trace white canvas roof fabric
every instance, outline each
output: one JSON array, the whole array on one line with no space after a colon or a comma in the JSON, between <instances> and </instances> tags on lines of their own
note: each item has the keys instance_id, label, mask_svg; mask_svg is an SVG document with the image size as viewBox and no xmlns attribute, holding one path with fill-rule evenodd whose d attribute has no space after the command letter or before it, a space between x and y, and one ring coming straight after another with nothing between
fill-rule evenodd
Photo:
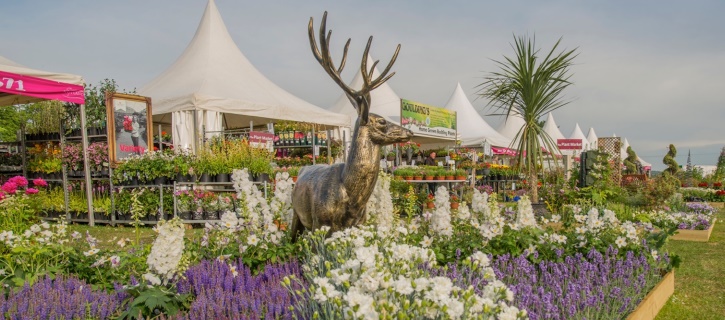
<instances>
[{"instance_id":1,"label":"white canvas roof fabric","mask_svg":"<svg viewBox=\"0 0 725 320\"><path fill-rule=\"evenodd\" d=\"M630 145L627 139L628 138L624 138L624 142L622 143L621 152L621 158L622 160L628 157L627 150L628 147L630 147Z\"/></svg>"},{"instance_id":2,"label":"white canvas roof fabric","mask_svg":"<svg viewBox=\"0 0 725 320\"><path fill-rule=\"evenodd\" d=\"M501 123L497 129L499 133L510 141L509 146L513 148L519 147L513 141L523 126L524 126L525 122L521 116L515 113L513 114L509 114L507 118ZM515 145L510 145L513 143Z\"/></svg>"},{"instance_id":3,"label":"white canvas roof fabric","mask_svg":"<svg viewBox=\"0 0 725 320\"><path fill-rule=\"evenodd\" d=\"M557 125L553 116L553 113L549 112L545 123L543 127L544 132L546 132L551 138L554 142L555 144L558 139L565 139L565 137L559 129Z\"/></svg>"},{"instance_id":4,"label":"white canvas roof fabric","mask_svg":"<svg viewBox=\"0 0 725 320\"><path fill-rule=\"evenodd\" d=\"M0 71L8 72L26 76L30 76L60 82L84 86L84 81L82 77L78 75L46 71L29 68L4 57L0 56ZM0 106L4 106L28 103L46 100L47 99L33 97L13 95L10 94L0 93Z\"/></svg>"},{"instance_id":5,"label":"white canvas roof fabric","mask_svg":"<svg viewBox=\"0 0 725 320\"><path fill-rule=\"evenodd\" d=\"M597 150L598 148L598 138L593 127L590 127L590 128L587 135L587 140L589 144L589 150Z\"/></svg>"},{"instance_id":6,"label":"white canvas roof fabric","mask_svg":"<svg viewBox=\"0 0 725 320\"><path fill-rule=\"evenodd\" d=\"M588 148L588 142L587 138L583 133L578 123L576 123L574 129L571 134L570 133L569 139L580 139L582 140L582 144L583 150L587 150Z\"/></svg>"},{"instance_id":7,"label":"white canvas roof fabric","mask_svg":"<svg viewBox=\"0 0 725 320\"><path fill-rule=\"evenodd\" d=\"M231 37L213 0L209 1L195 35L181 56L166 70L139 90L139 94L152 98L154 115L186 110L205 110L240 115L244 117L234 117L238 122L229 126L247 126L250 120L260 123L265 123L275 119L307 122L333 126L348 126L350 122L349 117L331 112L311 104L295 96L276 85L259 72L247 59L238 48Z\"/></svg>"},{"instance_id":8,"label":"white canvas roof fabric","mask_svg":"<svg viewBox=\"0 0 725 320\"><path fill-rule=\"evenodd\" d=\"M461 87L459 82L444 107L457 113L457 124L458 132L463 146L479 145L485 140L494 146L504 147L508 147L510 140L500 134L485 121L475 109L472 105Z\"/></svg>"}]
</instances>

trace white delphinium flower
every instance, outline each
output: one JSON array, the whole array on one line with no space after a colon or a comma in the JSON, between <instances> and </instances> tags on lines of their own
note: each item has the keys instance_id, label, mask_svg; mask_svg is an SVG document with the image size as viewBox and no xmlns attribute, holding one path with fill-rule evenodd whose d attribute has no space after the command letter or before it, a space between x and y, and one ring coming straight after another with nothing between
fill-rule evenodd
<instances>
[{"instance_id":1,"label":"white delphinium flower","mask_svg":"<svg viewBox=\"0 0 725 320\"><path fill-rule=\"evenodd\" d=\"M427 237L429 236L424 236L424 237L420 243L420 244L423 248L427 248L431 246L432 244L432 238Z\"/></svg>"},{"instance_id":2,"label":"white delphinium flower","mask_svg":"<svg viewBox=\"0 0 725 320\"><path fill-rule=\"evenodd\" d=\"M86 256L92 256L99 252L99 249L95 248L91 249L82 253Z\"/></svg>"},{"instance_id":3,"label":"white delphinium flower","mask_svg":"<svg viewBox=\"0 0 725 320\"><path fill-rule=\"evenodd\" d=\"M349 291L344 295L344 299L347 305L345 312L352 312L355 319L378 319L378 314L375 310L374 305L374 299L359 288L355 287L351 287Z\"/></svg>"},{"instance_id":4,"label":"white delphinium flower","mask_svg":"<svg viewBox=\"0 0 725 320\"><path fill-rule=\"evenodd\" d=\"M431 219L431 227L436 234L447 236L451 236L452 232L450 208L449 194L445 187L441 186L437 190L435 194L435 209L432 214Z\"/></svg>"},{"instance_id":5,"label":"white delphinium flower","mask_svg":"<svg viewBox=\"0 0 725 320\"><path fill-rule=\"evenodd\" d=\"M517 208L517 217L516 222L523 227L530 226L535 226L537 225L532 206L528 196L524 196L518 201Z\"/></svg>"},{"instance_id":6,"label":"white delphinium flower","mask_svg":"<svg viewBox=\"0 0 725 320\"><path fill-rule=\"evenodd\" d=\"M586 224L591 227L594 227L595 223L596 225L598 220L599 222L599 211L595 208L591 208L587 214L586 220Z\"/></svg>"},{"instance_id":7,"label":"white delphinium flower","mask_svg":"<svg viewBox=\"0 0 725 320\"><path fill-rule=\"evenodd\" d=\"M150 252L147 258L147 263L150 271L167 280L171 279L181 270L177 270L184 250L184 226L179 218L167 221L160 221L156 228L158 235L154 242Z\"/></svg>"},{"instance_id":8,"label":"white delphinium flower","mask_svg":"<svg viewBox=\"0 0 725 320\"><path fill-rule=\"evenodd\" d=\"M556 223L557 223L561 220L561 216L557 214L553 214L551 217L551 222Z\"/></svg>"},{"instance_id":9,"label":"white delphinium flower","mask_svg":"<svg viewBox=\"0 0 725 320\"><path fill-rule=\"evenodd\" d=\"M120 257L116 255L109 257L109 260L112 268L117 268L120 264Z\"/></svg>"},{"instance_id":10,"label":"white delphinium flower","mask_svg":"<svg viewBox=\"0 0 725 320\"><path fill-rule=\"evenodd\" d=\"M277 172L275 179L275 185L274 196L270 204L271 209L274 214L278 214L284 222L288 225L292 223L293 210L291 205L292 201L292 193L294 186L292 179L287 172Z\"/></svg>"},{"instance_id":11,"label":"white delphinium flower","mask_svg":"<svg viewBox=\"0 0 725 320\"><path fill-rule=\"evenodd\" d=\"M251 246L254 246L258 244L259 242L259 240L257 236L253 234L247 237L247 244Z\"/></svg>"},{"instance_id":12,"label":"white delphinium flower","mask_svg":"<svg viewBox=\"0 0 725 320\"><path fill-rule=\"evenodd\" d=\"M467 221L471 219L471 214L470 210L465 202L462 202L457 213L456 217L460 220Z\"/></svg>"},{"instance_id":13,"label":"white delphinium flower","mask_svg":"<svg viewBox=\"0 0 725 320\"><path fill-rule=\"evenodd\" d=\"M493 217L491 208L489 205L489 197L488 193L484 192L483 193L478 190L474 188L473 192L472 203L472 209L475 214L482 218L482 221L490 221L495 217Z\"/></svg>"},{"instance_id":14,"label":"white delphinium flower","mask_svg":"<svg viewBox=\"0 0 725 320\"><path fill-rule=\"evenodd\" d=\"M654 260L658 260L658 251L656 250L651 250L651 254Z\"/></svg>"},{"instance_id":15,"label":"white delphinium flower","mask_svg":"<svg viewBox=\"0 0 725 320\"><path fill-rule=\"evenodd\" d=\"M379 227L391 229L393 222L393 207L392 196L390 190L390 186L391 176L381 171L380 171L372 193L366 205L366 211L369 221Z\"/></svg>"}]
</instances>

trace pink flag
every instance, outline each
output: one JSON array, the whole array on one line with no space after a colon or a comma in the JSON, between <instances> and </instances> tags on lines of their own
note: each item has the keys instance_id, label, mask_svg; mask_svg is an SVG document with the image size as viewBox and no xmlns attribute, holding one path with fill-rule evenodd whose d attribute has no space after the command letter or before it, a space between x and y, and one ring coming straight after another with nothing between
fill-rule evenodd
<instances>
[{"instance_id":1,"label":"pink flag","mask_svg":"<svg viewBox=\"0 0 725 320\"><path fill-rule=\"evenodd\" d=\"M50 100L57 100L80 104L84 104L84 90L83 86L59 82L30 76L26 76L8 72L0 71L0 92L4 92L16 95L28 96L42 98Z\"/></svg>"}]
</instances>

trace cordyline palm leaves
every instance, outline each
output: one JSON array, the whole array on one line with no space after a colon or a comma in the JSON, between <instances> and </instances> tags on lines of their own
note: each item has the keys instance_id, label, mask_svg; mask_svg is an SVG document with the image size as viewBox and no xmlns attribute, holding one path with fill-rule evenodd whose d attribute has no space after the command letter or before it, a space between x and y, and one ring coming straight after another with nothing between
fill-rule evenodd
<instances>
[{"instance_id":1,"label":"cordyline palm leaves","mask_svg":"<svg viewBox=\"0 0 725 320\"><path fill-rule=\"evenodd\" d=\"M512 116L521 117L525 123L512 142L513 147L519 150L517 157L517 164L520 169L527 174L531 187L531 195L533 203L538 201L537 175L540 167L543 167L544 149L549 151L558 150L554 141L543 129L538 120L546 114L570 103L561 96L564 89L571 85L569 69L576 54L576 49L555 53L562 39L559 39L549 52L541 59L539 51L536 47L535 40L525 36L514 37L515 42L512 46L516 52L515 57L504 57L506 61L495 61L501 69L497 72L492 72L480 86L479 95L489 99L489 106L501 111L500 115L506 115L506 120Z\"/></svg>"}]
</instances>

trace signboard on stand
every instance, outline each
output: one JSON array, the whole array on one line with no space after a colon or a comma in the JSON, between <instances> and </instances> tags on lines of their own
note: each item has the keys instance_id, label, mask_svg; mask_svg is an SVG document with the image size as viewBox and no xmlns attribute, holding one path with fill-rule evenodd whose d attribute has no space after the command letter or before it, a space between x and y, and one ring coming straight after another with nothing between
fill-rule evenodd
<instances>
[{"instance_id":1,"label":"signboard on stand","mask_svg":"<svg viewBox=\"0 0 725 320\"><path fill-rule=\"evenodd\" d=\"M559 150L579 150L583 149L583 146L582 139L557 139L557 146Z\"/></svg>"},{"instance_id":2,"label":"signboard on stand","mask_svg":"<svg viewBox=\"0 0 725 320\"><path fill-rule=\"evenodd\" d=\"M261 132L251 131L249 137L250 146L257 148L265 148L272 152L274 151L274 139L275 135L272 133Z\"/></svg>"},{"instance_id":3,"label":"signboard on stand","mask_svg":"<svg viewBox=\"0 0 725 320\"><path fill-rule=\"evenodd\" d=\"M412 131L414 135L423 135L455 140L457 135L457 117L456 112L443 108L435 107L403 99L401 99L401 125L406 128Z\"/></svg>"},{"instance_id":4,"label":"signboard on stand","mask_svg":"<svg viewBox=\"0 0 725 320\"><path fill-rule=\"evenodd\" d=\"M109 162L115 162L134 155L140 155L146 152L149 148L153 148L153 129L152 125L151 98L142 96L116 93L112 93L106 95L107 122L109 153Z\"/></svg>"}]
</instances>

